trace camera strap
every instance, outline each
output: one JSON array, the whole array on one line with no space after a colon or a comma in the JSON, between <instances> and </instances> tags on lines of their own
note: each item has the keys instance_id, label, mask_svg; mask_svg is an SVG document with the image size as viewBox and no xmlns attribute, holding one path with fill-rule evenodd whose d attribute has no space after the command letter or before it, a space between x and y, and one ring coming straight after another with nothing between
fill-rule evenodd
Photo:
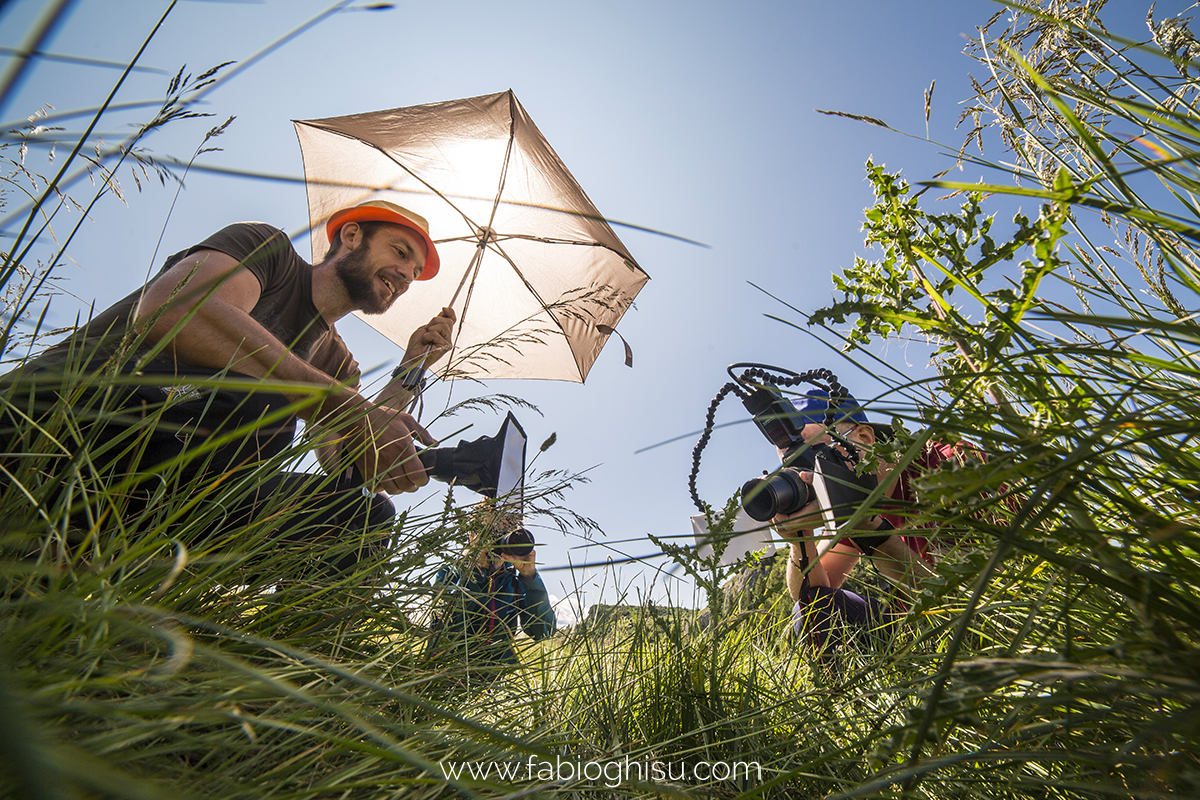
<instances>
[{"instance_id":1,"label":"camera strap","mask_svg":"<svg viewBox=\"0 0 1200 800\"><path fill-rule=\"evenodd\" d=\"M800 597L807 603L811 589L809 578L809 560L807 550L807 545L802 540L800 552L800 561L799 565L802 573L802 580L800 592Z\"/></svg>"}]
</instances>

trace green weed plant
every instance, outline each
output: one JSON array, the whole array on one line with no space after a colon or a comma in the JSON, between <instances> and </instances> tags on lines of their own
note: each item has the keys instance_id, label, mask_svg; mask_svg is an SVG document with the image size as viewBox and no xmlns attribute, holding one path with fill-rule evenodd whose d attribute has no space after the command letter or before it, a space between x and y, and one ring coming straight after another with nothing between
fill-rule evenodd
<instances>
[{"instance_id":1,"label":"green weed plant","mask_svg":"<svg viewBox=\"0 0 1200 800\"><path fill-rule=\"evenodd\" d=\"M964 119L970 123L961 162L998 171L991 183L934 182L917 191L898 174L867 164L876 199L863 224L874 253L835 276L836 302L812 314L793 308L781 322L820 325L845 337L846 355L893 379L878 403L894 411L901 433L888 457L903 464L930 439L968 442L982 455L924 477L920 523L939 526L940 560L892 640L821 660L789 636L791 604L780 585L750 607L730 602L730 571L659 538L658 545L704 592L708 614L626 598L629 615L584 623L541 643L517 640L523 665L487 676L426 653L436 566L464 555L470 519L451 492L440 508L402 513L384 550L337 579L312 571L315 558L366 545L366 532L350 532L334 545L279 547L274 534L296 509L284 504L246 528L210 535L222 512L269 474L300 463L303 447L224 479L199 481L188 458L132 475L113 474L103 456L144 447L145 428L99 439L95 422L112 414L112 396L135 380L115 362L106 370L67 369L57 406L35 407L9 384L0 395L0 412L24 423L0 485L0 794L33 798L648 797L652 796L775 797L1085 798L1190 796L1198 791L1198 459L1196 143L1200 141L1194 40L1184 22L1150 20L1153 43L1137 44L1105 32L1097 17L1104 4L1060 1L999 12L971 48L986 71ZM192 78L180 72L140 134L83 166L111 96L74 135L48 116L8 126L0 147L9 246L3 257L4 353L10 367L51 335L39 317L77 223L64 221L116 191L119 169L166 181L179 175L137 145L147 130L195 117L195 100L229 73L221 67ZM641 775L612 784L583 777L446 773L446 763L534 764L552 761L697 765L719 761L757 767L738 776L664 781ZM936 378L916 382L871 359L871 343L915 338L929 344ZM573 474L546 472L534 480L535 505L553 526L590 528L562 508ZM44 177L28 157L53 139L67 155ZM1007 225L995 221L1006 196L1036 204ZM89 169L99 178L92 196L72 198ZM1008 167L984 157L982 146L1003 148ZM729 532L731 505L709 527Z\"/></svg>"}]
</instances>

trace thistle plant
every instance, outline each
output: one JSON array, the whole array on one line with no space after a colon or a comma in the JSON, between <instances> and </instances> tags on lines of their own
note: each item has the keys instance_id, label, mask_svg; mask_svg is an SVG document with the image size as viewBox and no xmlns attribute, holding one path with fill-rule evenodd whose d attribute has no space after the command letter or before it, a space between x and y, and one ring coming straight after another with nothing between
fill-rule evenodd
<instances>
[{"instance_id":1,"label":"thistle plant","mask_svg":"<svg viewBox=\"0 0 1200 800\"><path fill-rule=\"evenodd\" d=\"M984 545L941 567L918 609L928 615L954 612L917 641L939 644L908 720L893 728L873 778L838 796L869 796L892 788L915 792L931 781L954 793L986 783L988 793L1023 795L1046 791L1145 796L1195 790L1197 742L1188 720L1196 712L1197 582L1194 475L1196 375L1194 339L1196 208L1191 194L1196 116L1190 32L1177 20L1166 26L1147 17L1157 47L1115 37L1098 22L1103 3L1049 3L1036 7L1012 5L1007 29L998 35L986 24L972 50L989 71L965 117L973 122L962 159L1008 172L1012 182L926 184L955 194L957 210L930 212L900 177L868 165L877 198L864 227L883 258L859 260L835 279L839 300L811 317L817 324L853 324L846 338L852 351L877 338L919 335L931 343L938 380L907 419L943 441L969 440L987 457L979 463L926 476L920 487L929 502L927 519ZM1001 195L1035 200L1038 214L1019 214L1003 229L984 208ZM1017 161L1007 170L983 156L982 147L1001 147ZM897 381L892 391L911 394L918 386Z\"/></svg>"}]
</instances>

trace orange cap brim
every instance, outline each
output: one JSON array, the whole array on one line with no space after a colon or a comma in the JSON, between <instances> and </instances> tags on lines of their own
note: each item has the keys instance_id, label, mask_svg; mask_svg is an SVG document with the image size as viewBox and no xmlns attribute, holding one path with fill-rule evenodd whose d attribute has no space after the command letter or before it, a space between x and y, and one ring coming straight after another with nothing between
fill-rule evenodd
<instances>
[{"instance_id":1,"label":"orange cap brim","mask_svg":"<svg viewBox=\"0 0 1200 800\"><path fill-rule=\"evenodd\" d=\"M363 205L338 211L329 218L326 227L328 239L332 243L342 227L349 222L365 222L370 221L387 222L400 225L415 231L421 236L427 247L426 259L420 277L416 279L422 281L431 279L438 273L440 266L440 258L433 242L427 233L414 221L397 212L379 206Z\"/></svg>"}]
</instances>

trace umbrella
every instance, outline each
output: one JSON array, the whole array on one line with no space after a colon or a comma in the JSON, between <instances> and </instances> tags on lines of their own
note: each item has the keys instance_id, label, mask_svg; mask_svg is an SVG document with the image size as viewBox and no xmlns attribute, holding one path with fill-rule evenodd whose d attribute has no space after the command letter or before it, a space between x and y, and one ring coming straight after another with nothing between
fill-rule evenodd
<instances>
[{"instance_id":1,"label":"umbrella","mask_svg":"<svg viewBox=\"0 0 1200 800\"><path fill-rule=\"evenodd\" d=\"M442 262L433 280L415 282L386 314L361 317L370 325L403 347L412 331L449 305L458 315L453 348L443 378L540 378L583 382L609 336L648 278L510 92L334 118L294 121L303 157L311 223L314 264L328 251L323 225L333 212L368 199L389 200L427 217Z\"/></svg>"}]
</instances>

